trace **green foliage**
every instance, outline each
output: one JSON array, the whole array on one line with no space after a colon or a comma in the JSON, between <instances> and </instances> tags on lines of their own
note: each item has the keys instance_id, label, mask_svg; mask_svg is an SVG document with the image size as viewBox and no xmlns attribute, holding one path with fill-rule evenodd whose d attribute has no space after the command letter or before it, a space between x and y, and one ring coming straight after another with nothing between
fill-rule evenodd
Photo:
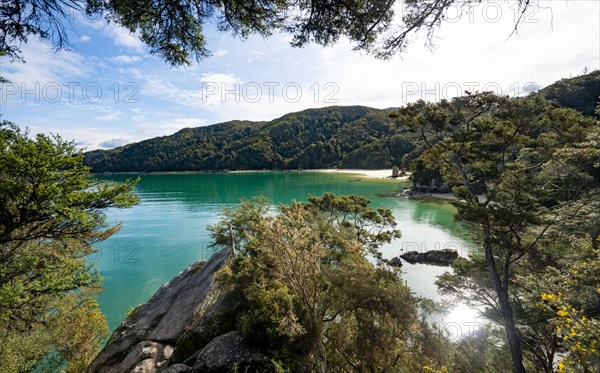
<instances>
[{"instance_id":1,"label":"green foliage","mask_svg":"<svg viewBox=\"0 0 600 373\"><path fill-rule=\"evenodd\" d=\"M78 373L84 371L100 349L109 332L107 323L95 300L97 289L86 288L78 292L71 292L62 297L53 299L48 306L49 311L42 321L30 325L27 331L8 330L3 333L2 338L3 345L0 351L0 368L3 373L15 373L29 371L36 366L35 371L51 372L58 371L69 373Z\"/></svg>"},{"instance_id":2,"label":"green foliage","mask_svg":"<svg viewBox=\"0 0 600 373\"><path fill-rule=\"evenodd\" d=\"M239 209L227 211L224 220L211 228L216 243L233 249L237 253L231 265L220 273L218 279L225 286L235 289L245 296L237 326L245 336L293 369L300 367L321 371L403 371L403 366L419 367L420 358L409 342L417 333L416 301L395 273L383 268L375 267L367 258L369 253L374 253L381 244L399 236L394 220L389 211L371 209L364 197L326 194L321 197L310 197L308 202L278 206L276 211L269 210L267 201L245 202Z\"/></svg>"},{"instance_id":3,"label":"green foliage","mask_svg":"<svg viewBox=\"0 0 600 373\"><path fill-rule=\"evenodd\" d=\"M544 316L532 310L531 304L522 301L530 291L517 277L523 273L542 274L565 255L559 248L572 236L582 236L597 229L598 211L600 153L597 147L598 122L571 109L555 107L538 95L513 100L483 92L435 104L420 102L400 110L400 119L421 134L426 150L418 160L422 170L437 170L444 181L453 187L453 191L460 200L456 204L459 218L471 223L480 234L484 255L475 255L469 260L455 261L455 273L443 275L439 282L443 290L456 293L469 300L483 304L490 319L504 326L511 351L515 371L524 371L522 357L526 357L536 368L549 372L553 370L553 358L558 348L553 341L555 332Z\"/></svg>"},{"instance_id":4,"label":"green foliage","mask_svg":"<svg viewBox=\"0 0 600 373\"><path fill-rule=\"evenodd\" d=\"M156 138L110 150L99 150L86 153L85 162L96 172L127 172L215 170L234 169L302 169L339 167L356 168L383 168L398 164L404 155L412 149L412 142L403 129L397 125L396 120L389 118L387 111L357 106L315 109L289 114L269 122L234 121L210 126L184 129L170 136Z\"/></svg>"},{"instance_id":5,"label":"green foliage","mask_svg":"<svg viewBox=\"0 0 600 373\"><path fill-rule=\"evenodd\" d=\"M93 244L113 234L120 226L107 226L102 210L111 207L127 207L138 200L132 191L133 182L118 184L97 181L82 163L83 155L76 150L73 143L41 135L31 138L12 123L4 121L0 124L0 202L2 208L0 214L0 323L3 331L0 338L1 371L24 371L37 362L53 346L63 361L78 367L71 370L77 371L94 356L106 329L106 324L90 294L96 292L100 277L86 260L86 256L94 252ZM85 328L69 329L78 324L89 325ZM22 343L22 349L14 348Z\"/></svg>"},{"instance_id":6,"label":"green foliage","mask_svg":"<svg viewBox=\"0 0 600 373\"><path fill-rule=\"evenodd\" d=\"M595 71L588 74L572 78L562 79L541 90L536 96L540 96L546 99L554 106L574 109L586 116L594 115L594 108L600 107L600 71ZM411 178L416 188L428 189L432 186L439 187L442 182L442 178L437 167L428 168L420 157L428 147L422 142L415 144L414 149L406 154L402 159L402 169L411 169ZM450 102L444 101L437 104L420 102L403 109L404 114L401 121L404 126L409 127L416 121L420 121L424 115L446 115L442 113L445 109L452 110ZM449 135L448 127L445 132L440 129L438 141ZM592 144L586 147L588 152L595 148ZM431 107L437 107L437 114L432 113ZM400 118L400 113L394 113L394 118ZM419 131L414 134L420 136ZM600 117L596 113L596 119ZM451 181L446 180L452 186ZM425 114L426 110L430 114ZM450 117L445 119L452 120Z\"/></svg>"}]
</instances>

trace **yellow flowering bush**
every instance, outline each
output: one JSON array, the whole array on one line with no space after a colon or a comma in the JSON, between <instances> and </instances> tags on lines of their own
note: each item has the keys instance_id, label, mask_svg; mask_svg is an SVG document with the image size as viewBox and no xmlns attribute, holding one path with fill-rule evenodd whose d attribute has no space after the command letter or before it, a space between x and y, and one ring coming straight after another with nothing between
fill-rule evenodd
<instances>
[{"instance_id":1,"label":"yellow flowering bush","mask_svg":"<svg viewBox=\"0 0 600 373\"><path fill-rule=\"evenodd\" d=\"M547 313L549 322L555 327L561 359L555 368L557 372L585 372L600 371L600 320L599 316L600 304L600 250L594 249L590 238L578 240L574 244L581 255L581 260L570 260L567 267L562 269L558 272L550 272L542 281L547 286L546 291L539 295L538 307Z\"/></svg>"}]
</instances>

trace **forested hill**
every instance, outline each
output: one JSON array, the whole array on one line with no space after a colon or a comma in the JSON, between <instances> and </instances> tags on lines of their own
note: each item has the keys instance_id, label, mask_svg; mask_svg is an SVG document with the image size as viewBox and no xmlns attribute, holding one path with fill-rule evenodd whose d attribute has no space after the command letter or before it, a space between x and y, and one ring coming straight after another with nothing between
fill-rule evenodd
<instances>
[{"instance_id":1,"label":"forested hill","mask_svg":"<svg viewBox=\"0 0 600 373\"><path fill-rule=\"evenodd\" d=\"M572 108L588 116L595 116L600 119L599 103L600 89L600 70L596 70L587 74L571 78L562 79L544 88L540 92L547 99L561 106Z\"/></svg>"},{"instance_id":2,"label":"forested hill","mask_svg":"<svg viewBox=\"0 0 600 373\"><path fill-rule=\"evenodd\" d=\"M409 135L394 119L389 117L390 111L358 106L334 106L287 114L280 118L267 122L232 121L209 126L183 129L172 135L150 139L109 150L97 150L86 153L85 162L95 172L140 172L245 169L282 169L343 167L350 168L384 168L399 164L402 156L413 148Z\"/></svg>"}]
</instances>

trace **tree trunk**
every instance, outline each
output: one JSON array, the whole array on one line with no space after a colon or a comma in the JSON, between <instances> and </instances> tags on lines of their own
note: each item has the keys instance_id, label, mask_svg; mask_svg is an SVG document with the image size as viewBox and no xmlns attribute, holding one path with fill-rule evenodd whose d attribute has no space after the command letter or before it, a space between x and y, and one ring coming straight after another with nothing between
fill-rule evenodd
<instances>
[{"instance_id":1,"label":"tree trunk","mask_svg":"<svg viewBox=\"0 0 600 373\"><path fill-rule=\"evenodd\" d=\"M499 302L500 307L506 334L511 353L514 373L526 373L523 363L523 357L520 337L517 332L514 322L512 309L510 305L508 291L508 284L501 281L496 265L490 240L491 239L489 229L485 223L483 229L484 248L485 252L487 266L490 273Z\"/></svg>"}]
</instances>

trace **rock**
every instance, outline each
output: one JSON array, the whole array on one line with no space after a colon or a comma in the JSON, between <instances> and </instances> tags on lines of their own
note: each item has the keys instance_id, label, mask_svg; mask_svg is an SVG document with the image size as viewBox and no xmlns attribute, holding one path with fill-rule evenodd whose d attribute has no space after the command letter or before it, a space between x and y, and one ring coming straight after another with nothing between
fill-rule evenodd
<instances>
[{"instance_id":1,"label":"rock","mask_svg":"<svg viewBox=\"0 0 600 373\"><path fill-rule=\"evenodd\" d=\"M390 259L384 259L384 262L389 265L395 267L401 267L402 265L402 261L400 257L394 257Z\"/></svg>"},{"instance_id":2,"label":"rock","mask_svg":"<svg viewBox=\"0 0 600 373\"><path fill-rule=\"evenodd\" d=\"M426 182L414 182L413 189L418 192L429 193L447 193L451 191L451 188L438 177L436 177L431 179Z\"/></svg>"},{"instance_id":3,"label":"rock","mask_svg":"<svg viewBox=\"0 0 600 373\"><path fill-rule=\"evenodd\" d=\"M172 348L177 342L183 333L193 324L199 313L208 308L219 297L213 279L215 273L229 262L232 254L230 250L223 250L216 253L206 262L196 262L161 287L148 302L136 308L113 333L108 343L88 368L88 372L109 373L128 373L139 366L139 372L150 372L148 364L152 363L155 368L163 368L173 352Z\"/></svg>"},{"instance_id":4,"label":"rock","mask_svg":"<svg viewBox=\"0 0 600 373\"><path fill-rule=\"evenodd\" d=\"M147 346L142 348L141 357L143 359L155 359L158 354L158 349L156 345L158 344L150 342L154 345Z\"/></svg>"},{"instance_id":5,"label":"rock","mask_svg":"<svg viewBox=\"0 0 600 373\"><path fill-rule=\"evenodd\" d=\"M163 355L164 359L169 360L171 357L174 350L175 349L171 346L166 346L163 351Z\"/></svg>"},{"instance_id":6,"label":"rock","mask_svg":"<svg viewBox=\"0 0 600 373\"><path fill-rule=\"evenodd\" d=\"M175 364L166 369L167 370L162 371L162 373L186 373L191 372L191 367L188 366L183 364Z\"/></svg>"},{"instance_id":7,"label":"rock","mask_svg":"<svg viewBox=\"0 0 600 373\"><path fill-rule=\"evenodd\" d=\"M155 372L157 369L151 369L156 361L162 360L162 353L165 346L159 343L148 341L142 341L132 348L124 358L118 364L113 371L118 372L127 372L146 373Z\"/></svg>"},{"instance_id":8,"label":"rock","mask_svg":"<svg viewBox=\"0 0 600 373\"><path fill-rule=\"evenodd\" d=\"M404 254L400 255L400 257L410 263L420 263L442 265L449 265L458 257L458 253L453 250L445 249L443 250L434 250L428 251L424 253L420 253L416 251L411 251Z\"/></svg>"},{"instance_id":9,"label":"rock","mask_svg":"<svg viewBox=\"0 0 600 373\"><path fill-rule=\"evenodd\" d=\"M237 317L236 312L236 306L241 300L241 296L233 291L228 291L219 295L217 299L203 312L192 323L183 333L178 340L171 363L185 362L188 358L208 344L214 338L231 331L235 330Z\"/></svg>"},{"instance_id":10,"label":"rock","mask_svg":"<svg viewBox=\"0 0 600 373\"><path fill-rule=\"evenodd\" d=\"M237 331L233 331L215 338L200 351L192 368L191 373L224 373L236 370L242 372L275 372L275 368L266 355L258 350L248 346L245 339Z\"/></svg>"},{"instance_id":11,"label":"rock","mask_svg":"<svg viewBox=\"0 0 600 373\"><path fill-rule=\"evenodd\" d=\"M156 363L154 359L146 359L139 363L135 368L131 370L131 373L156 373L157 369L155 363Z\"/></svg>"}]
</instances>

